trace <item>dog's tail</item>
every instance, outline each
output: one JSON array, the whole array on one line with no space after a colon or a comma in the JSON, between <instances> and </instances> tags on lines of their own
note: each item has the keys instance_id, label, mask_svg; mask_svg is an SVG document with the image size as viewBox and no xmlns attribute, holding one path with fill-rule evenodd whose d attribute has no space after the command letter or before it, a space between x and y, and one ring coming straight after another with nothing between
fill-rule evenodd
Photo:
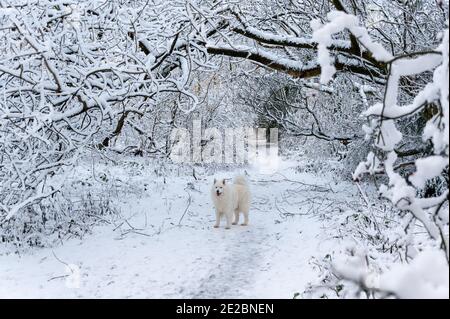
<instances>
[{"instance_id":1,"label":"dog's tail","mask_svg":"<svg viewBox=\"0 0 450 319\"><path fill-rule=\"evenodd\" d=\"M234 184L238 185L247 186L248 186L248 183L246 177L242 175L241 175L234 177Z\"/></svg>"}]
</instances>

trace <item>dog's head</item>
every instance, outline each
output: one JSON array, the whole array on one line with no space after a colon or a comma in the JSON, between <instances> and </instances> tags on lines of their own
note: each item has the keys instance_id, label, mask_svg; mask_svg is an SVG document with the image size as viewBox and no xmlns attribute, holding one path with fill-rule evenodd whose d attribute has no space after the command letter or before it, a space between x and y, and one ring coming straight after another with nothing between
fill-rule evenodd
<instances>
[{"instance_id":1,"label":"dog's head","mask_svg":"<svg viewBox=\"0 0 450 319\"><path fill-rule=\"evenodd\" d=\"M218 197L222 196L225 190L226 182L226 180L224 179L219 180L215 179L214 182L213 188L214 194Z\"/></svg>"}]
</instances>

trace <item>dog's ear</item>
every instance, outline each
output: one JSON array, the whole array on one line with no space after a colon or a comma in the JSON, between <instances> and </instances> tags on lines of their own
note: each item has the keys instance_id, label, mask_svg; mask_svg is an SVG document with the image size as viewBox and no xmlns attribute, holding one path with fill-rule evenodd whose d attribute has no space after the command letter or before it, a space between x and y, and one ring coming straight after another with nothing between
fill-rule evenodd
<instances>
[{"instance_id":1,"label":"dog's ear","mask_svg":"<svg viewBox=\"0 0 450 319\"><path fill-rule=\"evenodd\" d=\"M226 179L223 179L223 185L226 185Z\"/></svg>"},{"instance_id":2,"label":"dog's ear","mask_svg":"<svg viewBox=\"0 0 450 319\"><path fill-rule=\"evenodd\" d=\"M214 179L214 184L218 183L217 182L217 179L215 177Z\"/></svg>"}]
</instances>

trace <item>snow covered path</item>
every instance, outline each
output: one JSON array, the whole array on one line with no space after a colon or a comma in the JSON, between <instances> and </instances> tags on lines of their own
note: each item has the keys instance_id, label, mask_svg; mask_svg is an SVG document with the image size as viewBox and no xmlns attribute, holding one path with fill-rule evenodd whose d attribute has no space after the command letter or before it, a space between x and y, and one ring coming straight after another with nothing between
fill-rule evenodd
<instances>
[{"instance_id":1,"label":"snow covered path","mask_svg":"<svg viewBox=\"0 0 450 319\"><path fill-rule=\"evenodd\" d=\"M318 274L310 262L313 257L320 259L330 252L339 247L339 242L330 235L331 221L323 215L330 213L345 198L346 202L359 201L357 190L351 185L330 185L329 181L308 174L286 171L281 175L252 175L253 207L250 227L235 226L230 230L212 228L214 216L209 198L210 178L196 181L191 177L159 179L147 181L145 196L137 198L121 198L123 220L94 229L94 234L87 236L82 240L72 239L55 249L39 249L21 256L0 254L0 298L199 298L292 298L294 294L303 292L309 283L316 281Z\"/></svg>"}]
</instances>

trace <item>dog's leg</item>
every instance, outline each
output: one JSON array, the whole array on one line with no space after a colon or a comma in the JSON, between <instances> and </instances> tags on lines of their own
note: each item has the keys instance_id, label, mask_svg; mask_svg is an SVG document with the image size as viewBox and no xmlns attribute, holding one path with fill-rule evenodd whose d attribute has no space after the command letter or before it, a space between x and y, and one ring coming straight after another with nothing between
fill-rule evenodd
<instances>
[{"instance_id":1,"label":"dog's leg","mask_svg":"<svg viewBox=\"0 0 450 319\"><path fill-rule=\"evenodd\" d=\"M219 228L220 226L220 219L221 215L219 211L217 209L216 211L216 222L214 226L214 228Z\"/></svg>"},{"instance_id":2,"label":"dog's leg","mask_svg":"<svg viewBox=\"0 0 450 319\"><path fill-rule=\"evenodd\" d=\"M240 224L243 226L248 226L249 222L249 211L247 210L245 211L244 212L244 223Z\"/></svg>"},{"instance_id":3,"label":"dog's leg","mask_svg":"<svg viewBox=\"0 0 450 319\"><path fill-rule=\"evenodd\" d=\"M235 218L233 224L233 225L237 225L239 224L240 214L239 210L235 210L235 213L234 214Z\"/></svg>"},{"instance_id":4,"label":"dog's leg","mask_svg":"<svg viewBox=\"0 0 450 319\"><path fill-rule=\"evenodd\" d=\"M226 229L231 229L232 220L233 216L233 213L231 212L229 213L227 213L226 216Z\"/></svg>"}]
</instances>

